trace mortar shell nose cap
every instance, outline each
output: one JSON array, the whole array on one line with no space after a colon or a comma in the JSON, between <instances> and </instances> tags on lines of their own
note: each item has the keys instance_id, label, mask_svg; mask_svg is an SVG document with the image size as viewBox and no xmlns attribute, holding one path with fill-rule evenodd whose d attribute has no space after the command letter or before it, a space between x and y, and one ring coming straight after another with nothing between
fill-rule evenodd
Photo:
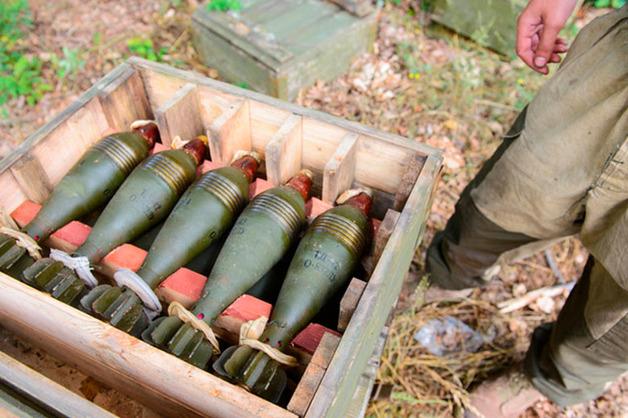
<instances>
[{"instance_id":1,"label":"mortar shell nose cap","mask_svg":"<svg viewBox=\"0 0 628 418\"><path fill-rule=\"evenodd\" d=\"M256 160L256 161L260 166L263 160L263 156L261 154L254 151L250 151L238 150L234 155L234 156L231 162L233 163L235 161L244 157L249 156Z\"/></svg>"},{"instance_id":2,"label":"mortar shell nose cap","mask_svg":"<svg viewBox=\"0 0 628 418\"><path fill-rule=\"evenodd\" d=\"M303 169L298 172L305 175L312 181L313 181L314 177L314 175L312 171L308 169Z\"/></svg>"},{"instance_id":3,"label":"mortar shell nose cap","mask_svg":"<svg viewBox=\"0 0 628 418\"><path fill-rule=\"evenodd\" d=\"M349 189L342 193L336 200L336 205L341 205L351 198L360 194L360 193L364 193L368 195L372 200L373 196L373 193L371 189L367 187L359 187L361 188Z\"/></svg>"},{"instance_id":4,"label":"mortar shell nose cap","mask_svg":"<svg viewBox=\"0 0 628 418\"><path fill-rule=\"evenodd\" d=\"M200 140L206 145L204 146L209 147L209 142L208 138L204 135L199 135L194 138Z\"/></svg>"}]
</instances>

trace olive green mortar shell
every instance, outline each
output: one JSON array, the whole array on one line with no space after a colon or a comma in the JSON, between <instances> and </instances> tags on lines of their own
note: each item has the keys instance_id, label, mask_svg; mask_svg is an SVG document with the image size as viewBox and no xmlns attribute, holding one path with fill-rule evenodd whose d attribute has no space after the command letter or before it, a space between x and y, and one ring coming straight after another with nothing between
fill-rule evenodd
<instances>
[{"instance_id":1,"label":"olive green mortar shell","mask_svg":"<svg viewBox=\"0 0 628 418\"><path fill-rule=\"evenodd\" d=\"M164 279L191 260L215 241L232 226L234 220L248 201L249 187L249 180L241 169L234 167L222 167L204 174L189 187L173 209L152 245L142 265L137 273L152 289L156 288Z\"/></svg>"},{"instance_id":2,"label":"olive green mortar shell","mask_svg":"<svg viewBox=\"0 0 628 418\"><path fill-rule=\"evenodd\" d=\"M92 265L98 262L113 249L141 234L168 214L184 190L194 179L196 175L196 160L185 149L164 151L150 156L132 172L107 205L93 227L85 242L74 252L75 256L86 257Z\"/></svg>"},{"instance_id":3,"label":"olive green mortar shell","mask_svg":"<svg viewBox=\"0 0 628 418\"><path fill-rule=\"evenodd\" d=\"M331 209L318 216L299 243L266 329L259 340L282 351L301 329L305 327L320 310L331 296L343 286L350 277L367 243L368 235L368 219L362 210L350 205L343 205ZM269 358L266 354L243 345L232 351L224 353L215 364L214 368L217 372L238 382L260 396L277 401L284 387L272 379L281 379L277 362Z\"/></svg>"},{"instance_id":4,"label":"olive green mortar shell","mask_svg":"<svg viewBox=\"0 0 628 418\"><path fill-rule=\"evenodd\" d=\"M64 225L89 213L108 201L132 170L149 155L149 146L143 136L134 132L124 132L110 135L104 138L91 148L85 154L54 189L33 220L24 227L23 231L37 241L42 241L49 237L52 233Z\"/></svg>"},{"instance_id":5,"label":"olive green mortar shell","mask_svg":"<svg viewBox=\"0 0 628 418\"><path fill-rule=\"evenodd\" d=\"M213 267L201 296L191 311L211 325L221 312L252 286L281 259L297 236L305 220L305 202L300 192L291 186L281 186L269 190L256 196L237 219Z\"/></svg>"}]
</instances>

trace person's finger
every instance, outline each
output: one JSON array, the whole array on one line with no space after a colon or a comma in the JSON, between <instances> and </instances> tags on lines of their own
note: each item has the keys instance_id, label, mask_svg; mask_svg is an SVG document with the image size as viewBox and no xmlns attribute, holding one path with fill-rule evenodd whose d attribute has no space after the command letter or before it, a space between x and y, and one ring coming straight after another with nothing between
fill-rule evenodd
<instances>
[{"instance_id":1,"label":"person's finger","mask_svg":"<svg viewBox=\"0 0 628 418\"><path fill-rule=\"evenodd\" d=\"M535 67L541 69L545 68L554 50L558 34L562 27L562 22L556 22L552 20L544 21L544 26L540 35L540 39L539 44L536 50L533 62Z\"/></svg>"},{"instance_id":2,"label":"person's finger","mask_svg":"<svg viewBox=\"0 0 628 418\"><path fill-rule=\"evenodd\" d=\"M549 62L552 63L557 63L561 62L562 58L562 57L555 53L551 55Z\"/></svg>"}]
</instances>

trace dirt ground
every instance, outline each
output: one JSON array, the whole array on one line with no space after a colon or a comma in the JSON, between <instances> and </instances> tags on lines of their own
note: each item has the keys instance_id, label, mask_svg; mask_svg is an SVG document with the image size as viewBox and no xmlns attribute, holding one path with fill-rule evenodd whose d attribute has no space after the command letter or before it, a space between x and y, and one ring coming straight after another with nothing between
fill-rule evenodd
<instances>
[{"instance_id":1,"label":"dirt ground","mask_svg":"<svg viewBox=\"0 0 628 418\"><path fill-rule=\"evenodd\" d=\"M568 293L562 290L557 296L543 296L507 315L499 312L498 305L534 290L578 279L588 255L577 239L568 239L539 254L502 269L496 280L458 301L425 298L423 255L436 230L443 227L461 191L496 147L520 109L543 81L515 59L500 57L448 32L432 27L428 13L411 12L414 3L401 1L400 7L387 2L380 12L379 27L374 53L362 55L347 72L332 81L320 82L302 92L295 102L432 145L444 151L444 171L422 243L410 269L378 375L379 386L391 388L390 394L371 403L368 416L449 416L456 410L469 387L523 357L533 328L556 317ZM33 107L20 99L7 103L8 118L0 119L0 158L6 155L37 128L49 120L86 89L131 54L125 39L150 36L156 47L169 47L163 61L217 79L217 70L203 67L192 45L187 20L197 1L99 0L68 0L56 2L29 0L35 24L25 40L30 55L46 59L52 54L62 55L62 46L79 51L86 64L73 75L60 80L49 67L44 66L44 76L55 88ZM154 416L152 412L131 399L104 386L0 328L0 349L120 416ZM475 330L492 338L476 353L467 353L449 363L430 354L411 338L428 320L446 316L458 317ZM541 400L525 416L628 416L628 378L615 382L602 397L587 403L563 409ZM602 11L589 7L580 12L574 26L574 31Z\"/></svg>"}]
</instances>

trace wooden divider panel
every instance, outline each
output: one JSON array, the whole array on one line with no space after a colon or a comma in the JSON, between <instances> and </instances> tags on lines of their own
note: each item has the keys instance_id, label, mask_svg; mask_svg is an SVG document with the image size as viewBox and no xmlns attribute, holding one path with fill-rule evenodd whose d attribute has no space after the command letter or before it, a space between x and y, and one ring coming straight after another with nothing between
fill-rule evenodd
<instances>
[{"instance_id":1,"label":"wooden divider panel","mask_svg":"<svg viewBox=\"0 0 628 418\"><path fill-rule=\"evenodd\" d=\"M333 204L338 196L344 191L352 187L355 177L356 155L358 144L358 135L354 133L348 133L342 141L339 146L325 166L323 177L322 196L323 201Z\"/></svg>"},{"instance_id":2,"label":"wooden divider panel","mask_svg":"<svg viewBox=\"0 0 628 418\"><path fill-rule=\"evenodd\" d=\"M238 150L250 151L252 146L251 137L250 107L248 99L241 99L230 105L229 108L212 123L207 130L207 135L210 141L210 149L212 161L224 165L228 164Z\"/></svg>"},{"instance_id":3,"label":"wooden divider panel","mask_svg":"<svg viewBox=\"0 0 628 418\"><path fill-rule=\"evenodd\" d=\"M373 249L372 262L371 264L373 270L378 262L395 227L400 216L400 213L392 209L388 209L384 218L379 227L378 232L373 244ZM371 270L368 274L372 274Z\"/></svg>"},{"instance_id":4,"label":"wooden divider panel","mask_svg":"<svg viewBox=\"0 0 628 418\"><path fill-rule=\"evenodd\" d=\"M175 136L180 136L182 140L186 141L194 139L197 136L205 133L205 128L200 113L198 95L198 87L194 84L188 83L173 95L165 103L155 110L155 119L160 129L161 138L164 145L170 146Z\"/></svg>"},{"instance_id":5,"label":"wooden divider panel","mask_svg":"<svg viewBox=\"0 0 628 418\"><path fill-rule=\"evenodd\" d=\"M29 153L25 153L21 158L12 165L10 169L25 195L30 200L40 204L44 202L53 189L53 187L42 165L37 157Z\"/></svg>"},{"instance_id":6,"label":"wooden divider panel","mask_svg":"<svg viewBox=\"0 0 628 418\"><path fill-rule=\"evenodd\" d=\"M291 115L283 124L279 130L265 148L265 154L267 178L273 185L277 186L286 182L302 168L302 117L298 115Z\"/></svg>"},{"instance_id":7,"label":"wooden divider panel","mask_svg":"<svg viewBox=\"0 0 628 418\"><path fill-rule=\"evenodd\" d=\"M352 278L352 279L340 302L340 309L337 327L338 331L343 332L345 331L361 297L367 283L357 278Z\"/></svg>"},{"instance_id":8,"label":"wooden divider panel","mask_svg":"<svg viewBox=\"0 0 628 418\"><path fill-rule=\"evenodd\" d=\"M305 414L329 364L340 341L340 337L330 333L325 333L318 346L287 406L288 410L300 416Z\"/></svg>"},{"instance_id":9,"label":"wooden divider panel","mask_svg":"<svg viewBox=\"0 0 628 418\"><path fill-rule=\"evenodd\" d=\"M118 131L128 131L131 125L135 120L144 119L153 119L153 113L148 100L141 77L137 70L131 68L127 70L113 82L104 87L98 95L102 108L111 127Z\"/></svg>"},{"instance_id":10,"label":"wooden divider panel","mask_svg":"<svg viewBox=\"0 0 628 418\"><path fill-rule=\"evenodd\" d=\"M401 183L395 196L395 200L392 208L397 211L402 211L403 208L422 169L427 157L418 153L414 153L409 162L406 171L402 178Z\"/></svg>"}]
</instances>

